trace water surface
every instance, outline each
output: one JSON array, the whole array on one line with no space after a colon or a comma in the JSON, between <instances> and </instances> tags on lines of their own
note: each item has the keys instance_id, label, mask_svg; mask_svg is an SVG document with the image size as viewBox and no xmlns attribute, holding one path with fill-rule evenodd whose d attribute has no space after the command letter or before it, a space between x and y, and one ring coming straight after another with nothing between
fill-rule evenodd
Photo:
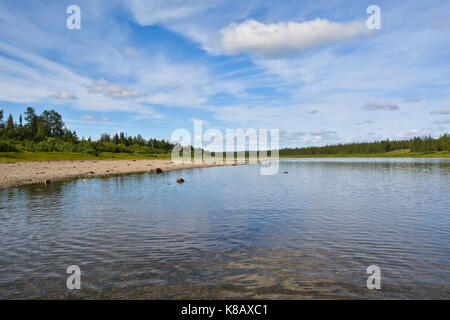
<instances>
[{"instance_id":1,"label":"water surface","mask_svg":"<svg viewBox=\"0 0 450 320\"><path fill-rule=\"evenodd\" d=\"M138 298L161 299L208 298L263 298L286 299L327 298L450 298L450 159L281 159L279 173L274 176L260 176L259 165L205 168L168 172L160 175L140 174L59 182L48 185L33 185L0 191L0 299L52 298ZM374 264L382 268L381 290L368 290L366 286L366 267ZM77 264L81 269L81 290L71 291L66 288L66 267ZM186 182L180 185L174 181L181 176Z\"/></svg>"}]
</instances>

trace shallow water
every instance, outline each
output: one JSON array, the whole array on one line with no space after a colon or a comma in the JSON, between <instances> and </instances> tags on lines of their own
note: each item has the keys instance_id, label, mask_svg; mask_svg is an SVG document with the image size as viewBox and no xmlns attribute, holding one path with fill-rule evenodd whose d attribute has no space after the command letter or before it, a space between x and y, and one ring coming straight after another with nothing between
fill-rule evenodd
<instances>
[{"instance_id":1,"label":"shallow water","mask_svg":"<svg viewBox=\"0 0 450 320\"><path fill-rule=\"evenodd\" d=\"M161 299L208 298L264 298L287 299L324 298L450 298L450 159L281 159L279 173L274 176L260 176L259 165L206 168L168 172L160 175L140 174L59 182L48 185L35 185L0 191L0 299L52 298L140 298ZM81 290L68 290L66 286L66 267L77 264L81 269ZM377 264L381 269L381 290L368 290L366 286L366 267ZM186 182L180 185L174 181L181 176Z\"/></svg>"}]
</instances>

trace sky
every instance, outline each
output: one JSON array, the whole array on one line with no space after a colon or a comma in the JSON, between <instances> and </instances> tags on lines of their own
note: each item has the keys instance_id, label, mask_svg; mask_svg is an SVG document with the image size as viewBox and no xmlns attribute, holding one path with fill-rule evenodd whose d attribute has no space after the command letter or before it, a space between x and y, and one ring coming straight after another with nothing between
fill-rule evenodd
<instances>
[{"instance_id":1,"label":"sky","mask_svg":"<svg viewBox=\"0 0 450 320\"><path fill-rule=\"evenodd\" d=\"M280 129L280 146L306 146L386 139L403 139L426 135L437 137L450 129L450 1L328 1L200 0L56 1L0 0L0 109L16 118L30 105L39 112L52 108L62 115L67 127L81 136L97 139L103 133L113 134L123 131L131 135L140 134L146 138L169 138L174 130L181 128L193 131L195 120L203 120L203 128L221 130L243 128ZM380 7L382 28L369 30L365 22L370 16L366 9L372 4ZM70 4L79 6L81 14L81 29L68 29L66 23L70 15L65 11Z\"/></svg>"}]
</instances>

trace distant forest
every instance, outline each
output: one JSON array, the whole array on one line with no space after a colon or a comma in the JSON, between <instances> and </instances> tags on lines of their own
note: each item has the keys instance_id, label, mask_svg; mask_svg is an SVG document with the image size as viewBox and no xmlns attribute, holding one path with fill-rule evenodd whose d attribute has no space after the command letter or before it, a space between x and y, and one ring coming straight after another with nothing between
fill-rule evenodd
<instances>
[{"instance_id":1,"label":"distant forest","mask_svg":"<svg viewBox=\"0 0 450 320\"><path fill-rule=\"evenodd\" d=\"M307 155L324 155L347 154L373 154L390 152L400 150L408 149L412 152L431 152L450 151L450 136L447 134L443 134L440 138L424 137L415 137L409 140L389 140L370 142L354 143L331 145L316 147L292 148L281 149L279 153L284 156Z\"/></svg>"},{"instance_id":2,"label":"distant forest","mask_svg":"<svg viewBox=\"0 0 450 320\"><path fill-rule=\"evenodd\" d=\"M3 110L0 110L0 152L13 152L18 151L41 152L79 152L93 154L98 154L102 152L121 153L162 154L166 154L171 151L174 145L165 140L149 139L147 140L139 135L135 137L127 136L123 133L116 134L113 136L104 133L98 141L92 141L90 138L86 139L78 137L75 131L68 130L65 125L60 114L54 110L44 111L38 116L33 108L28 107L23 117L19 116L18 122L15 122L11 114L4 122L3 115Z\"/></svg>"},{"instance_id":3,"label":"distant forest","mask_svg":"<svg viewBox=\"0 0 450 320\"><path fill-rule=\"evenodd\" d=\"M19 116L18 122L15 122L11 114L4 122L3 110L0 110L0 152L14 152L18 151L41 152L79 152L97 155L103 152L118 153L133 153L150 155L165 154L170 153L174 145L168 141L153 139L144 139L140 134L134 137L125 135L123 132L112 136L104 132L99 140L95 141L78 137L75 131L71 131L67 129L60 114L54 110L44 111L38 116L33 108L28 107L24 114ZM286 148L279 151L280 156L351 154L375 154L407 149L413 152L429 152L450 151L450 137L447 133L438 138L426 137L416 137L409 140L391 140L331 145L318 147Z\"/></svg>"}]
</instances>

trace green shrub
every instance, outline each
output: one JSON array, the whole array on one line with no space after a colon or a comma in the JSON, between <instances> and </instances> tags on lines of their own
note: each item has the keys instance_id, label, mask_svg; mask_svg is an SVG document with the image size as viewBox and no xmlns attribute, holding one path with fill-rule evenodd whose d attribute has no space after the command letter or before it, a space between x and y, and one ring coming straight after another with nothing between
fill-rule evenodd
<instances>
[{"instance_id":1,"label":"green shrub","mask_svg":"<svg viewBox=\"0 0 450 320\"><path fill-rule=\"evenodd\" d=\"M0 152L15 152L19 151L16 147L9 142L4 141L0 141Z\"/></svg>"}]
</instances>

